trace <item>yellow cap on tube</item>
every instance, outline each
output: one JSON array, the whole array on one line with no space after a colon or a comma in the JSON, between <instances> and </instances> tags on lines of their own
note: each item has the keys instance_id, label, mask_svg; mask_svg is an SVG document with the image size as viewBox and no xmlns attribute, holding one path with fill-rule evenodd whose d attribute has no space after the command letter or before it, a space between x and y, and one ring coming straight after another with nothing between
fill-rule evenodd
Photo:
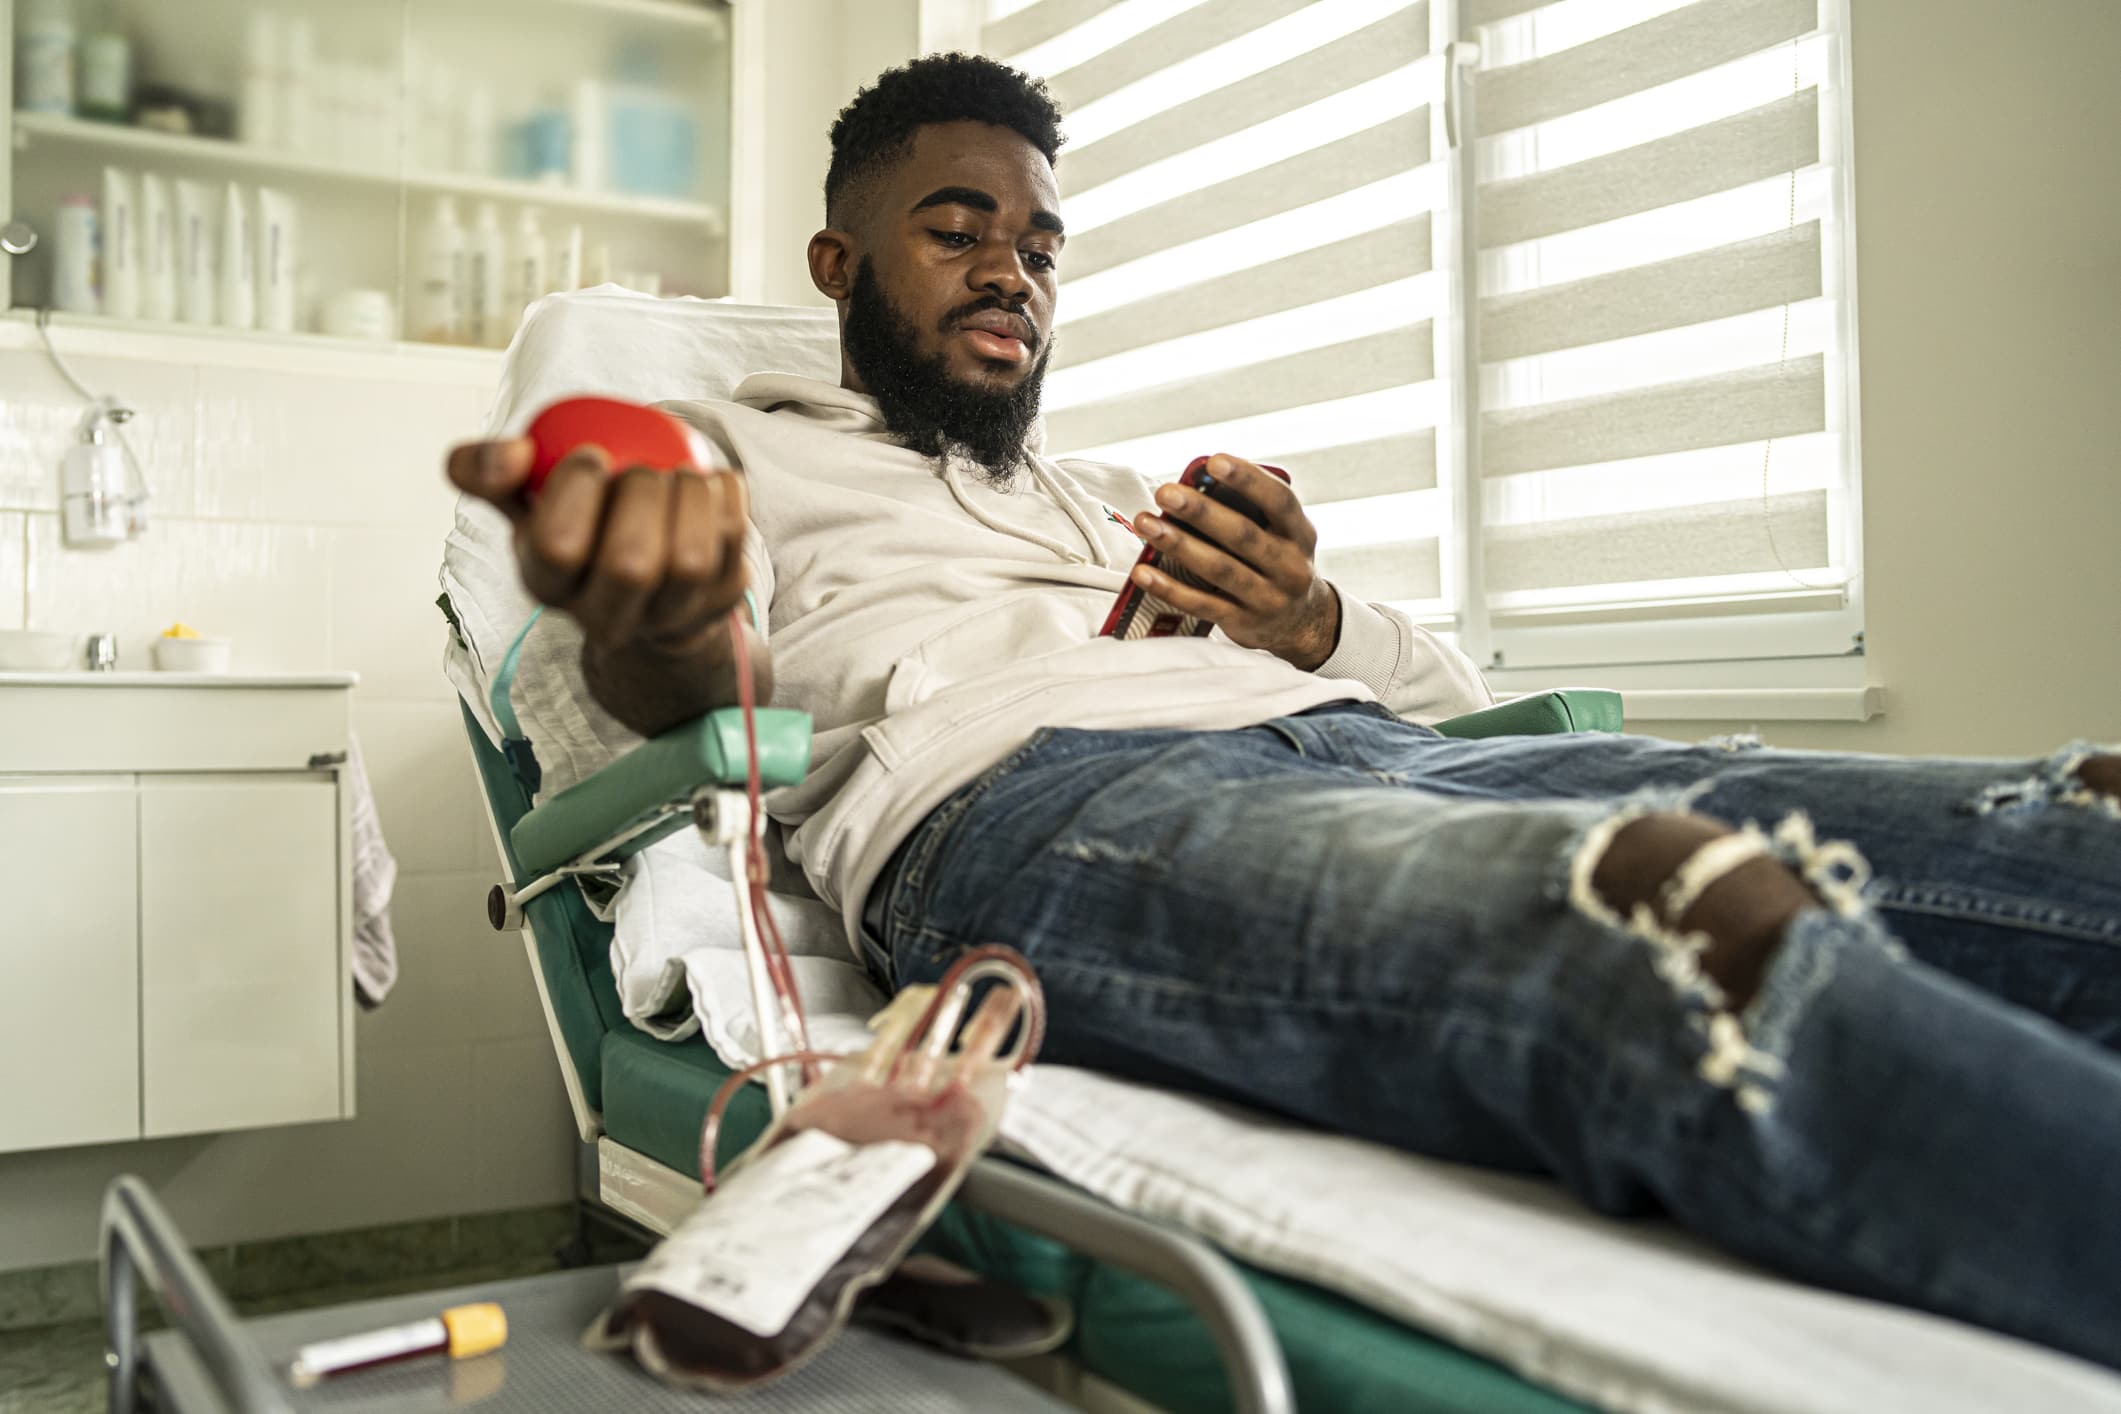
<instances>
[{"instance_id":1,"label":"yellow cap on tube","mask_svg":"<svg viewBox=\"0 0 2121 1414\"><path fill-rule=\"evenodd\" d=\"M446 1309L440 1317L449 1336L449 1356L456 1359L484 1354L503 1346L507 1337L507 1322L502 1307L496 1303L475 1303Z\"/></svg>"}]
</instances>

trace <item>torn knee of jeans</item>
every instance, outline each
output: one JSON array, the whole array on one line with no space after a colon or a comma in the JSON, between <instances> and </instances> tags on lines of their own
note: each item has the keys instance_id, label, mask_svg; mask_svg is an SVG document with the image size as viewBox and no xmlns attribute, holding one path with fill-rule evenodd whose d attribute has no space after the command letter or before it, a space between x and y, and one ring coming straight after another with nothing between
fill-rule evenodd
<instances>
[{"instance_id":1,"label":"torn knee of jeans","mask_svg":"<svg viewBox=\"0 0 2121 1414\"><path fill-rule=\"evenodd\" d=\"M1581 913L1650 945L1654 971L1679 996L1704 1047L1696 1071L1710 1084L1728 1091L1748 1112L1763 1113L1772 1106L1772 1084L1785 1073L1781 1059L1755 1045L1744 1020L1759 997L1790 921L1815 901L1842 918L1856 916L1869 866L1849 843L1817 841L1809 818L1794 813L1769 833L1750 823L1737 829L1654 802L1629 805L1587 829L1570 858L1570 901ZM1782 866L1752 880L1780 896L1770 906L1766 933L1739 931L1722 943L1708 931L1682 926L1693 908L1711 889L1762 858ZM1646 844L1625 864L1632 877L1621 887L1613 849ZM1807 886L1809 898L1792 912L1790 876ZM1623 833L1659 817L1666 822L1622 842ZM1617 869L1600 871L1611 860Z\"/></svg>"},{"instance_id":2,"label":"torn knee of jeans","mask_svg":"<svg viewBox=\"0 0 2121 1414\"><path fill-rule=\"evenodd\" d=\"M2076 742L2051 757L2030 776L1991 784L1962 806L1965 811L1979 815L2014 812L2052 804L2095 810L2111 818L2121 819L2121 752Z\"/></svg>"}]
</instances>

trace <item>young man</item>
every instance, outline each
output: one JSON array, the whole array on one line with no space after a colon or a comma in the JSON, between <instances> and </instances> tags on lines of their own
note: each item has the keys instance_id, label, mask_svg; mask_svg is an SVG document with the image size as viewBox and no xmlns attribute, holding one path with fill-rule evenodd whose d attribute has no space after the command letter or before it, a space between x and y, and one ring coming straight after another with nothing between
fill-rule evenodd
<instances>
[{"instance_id":1,"label":"young man","mask_svg":"<svg viewBox=\"0 0 2121 1414\"><path fill-rule=\"evenodd\" d=\"M1220 457L1214 472L1266 511L1266 527L1122 468L1043 458L1035 437L1066 237L1054 174L1060 119L1040 84L983 59L938 55L884 75L840 116L810 271L842 321L842 383L761 374L728 402L677 405L744 474L664 477L576 454L527 505L525 443L460 447L451 478L512 516L526 584L580 625L585 680L613 715L646 735L736 698L726 612L755 587L773 642L745 630L761 687L816 718L816 770L773 804L797 859L887 981L931 979L966 946L1007 941L1035 963L1050 999L1047 1057L1227 1096L1442 1158L1553 1174L1602 1212L1665 1211L1734 1251L1809 1280L1973 1320L2121 1368L2121 757L2073 748L2044 763L1918 761L1690 747L1610 735L1451 741L1421 726L1492 700L1472 664L1396 613L1344 597L1313 568L1314 533L1294 492L1241 458ZM1214 587L1143 584L1220 627L1215 638L1124 643L1093 637L1133 561L1141 535Z\"/></svg>"}]
</instances>

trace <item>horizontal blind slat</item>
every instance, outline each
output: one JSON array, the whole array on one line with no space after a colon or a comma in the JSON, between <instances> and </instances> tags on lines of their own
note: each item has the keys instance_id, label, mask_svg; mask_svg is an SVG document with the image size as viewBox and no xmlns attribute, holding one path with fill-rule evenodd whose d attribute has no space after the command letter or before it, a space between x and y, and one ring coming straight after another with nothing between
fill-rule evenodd
<instances>
[{"instance_id":1,"label":"horizontal blind slat","mask_svg":"<svg viewBox=\"0 0 2121 1414\"><path fill-rule=\"evenodd\" d=\"M1078 279L1172 247L1302 207L1420 167L1429 158L1429 116L1425 106L1311 150L1143 210L1070 238L1063 263L1068 278Z\"/></svg>"},{"instance_id":2,"label":"horizontal blind slat","mask_svg":"<svg viewBox=\"0 0 2121 1414\"><path fill-rule=\"evenodd\" d=\"M1468 35L1475 28L1519 15L1553 2L1553 0L1463 0L1461 16L1461 27Z\"/></svg>"},{"instance_id":3,"label":"horizontal blind slat","mask_svg":"<svg viewBox=\"0 0 2121 1414\"><path fill-rule=\"evenodd\" d=\"M1752 499L1523 525L1490 527L1483 538L1483 562L1489 590L1502 592L1755 573L1824 568L1829 562L1828 493L1817 490Z\"/></svg>"},{"instance_id":4,"label":"horizontal blind slat","mask_svg":"<svg viewBox=\"0 0 2121 1414\"><path fill-rule=\"evenodd\" d=\"M1077 109L1195 55L1242 36L1288 14L1301 10L1311 0L1207 0L1088 60L1048 78L1048 87L1066 110Z\"/></svg>"},{"instance_id":5,"label":"horizontal blind slat","mask_svg":"<svg viewBox=\"0 0 2121 1414\"><path fill-rule=\"evenodd\" d=\"M1150 163L1169 158L1384 75L1415 61L1427 53L1427 2L1423 2L1295 58L1153 116L1081 148L1068 151L1058 171L1064 197L1086 191Z\"/></svg>"},{"instance_id":6,"label":"horizontal blind slat","mask_svg":"<svg viewBox=\"0 0 2121 1414\"><path fill-rule=\"evenodd\" d=\"M1434 538L1418 541L1390 542L1333 549L1321 548L1316 559L1319 574L1355 599L1382 602L1441 598L1440 545Z\"/></svg>"},{"instance_id":7,"label":"horizontal blind slat","mask_svg":"<svg viewBox=\"0 0 2121 1414\"><path fill-rule=\"evenodd\" d=\"M1519 293L1487 297L1481 301L1481 356L1492 363L1692 325L1820 296L1822 288L1821 224L1814 220L1797 228L1608 274Z\"/></svg>"},{"instance_id":8,"label":"horizontal blind slat","mask_svg":"<svg viewBox=\"0 0 2121 1414\"><path fill-rule=\"evenodd\" d=\"M1808 88L1797 95L1670 136L1538 174L1485 184L1479 189L1478 238L1483 249L1549 236L1740 187L1778 174L1811 166L1819 161L1819 91Z\"/></svg>"},{"instance_id":9,"label":"horizontal blind slat","mask_svg":"<svg viewBox=\"0 0 2121 1414\"><path fill-rule=\"evenodd\" d=\"M1811 32L1818 27L1818 0L1699 0L1695 3L1554 54L1479 73L1474 82L1480 136L1487 136L1573 113L1750 55Z\"/></svg>"},{"instance_id":10,"label":"horizontal blind slat","mask_svg":"<svg viewBox=\"0 0 2121 1414\"><path fill-rule=\"evenodd\" d=\"M1436 482L1436 434L1434 429L1423 429L1362 442L1270 456L1266 459L1287 469L1299 498L1307 505L1321 505L1385 495L1434 489Z\"/></svg>"},{"instance_id":11,"label":"horizontal blind slat","mask_svg":"<svg viewBox=\"0 0 2121 1414\"><path fill-rule=\"evenodd\" d=\"M1355 293L1429 271L1432 263L1429 219L1426 215L1232 274L1152 296L1060 327L1054 360L1058 369L1082 364L1128 350Z\"/></svg>"},{"instance_id":12,"label":"horizontal blind slat","mask_svg":"<svg viewBox=\"0 0 2121 1414\"><path fill-rule=\"evenodd\" d=\"M1826 425L1824 355L1813 355L1706 378L1658 385L1620 393L1486 413L1481 418L1482 475L1491 477L1620 460L1824 431Z\"/></svg>"},{"instance_id":13,"label":"horizontal blind slat","mask_svg":"<svg viewBox=\"0 0 2121 1414\"><path fill-rule=\"evenodd\" d=\"M1052 454L1245 417L1428 381L1434 376L1432 326L1425 322L1379 335L1282 356L1219 373L1167 383L1135 393L1050 413L1046 418L1046 445Z\"/></svg>"},{"instance_id":14,"label":"horizontal blind slat","mask_svg":"<svg viewBox=\"0 0 2121 1414\"><path fill-rule=\"evenodd\" d=\"M1113 6L1119 0L1036 0L1036 2L983 27L980 34L983 53L1003 58L1019 54L1077 27Z\"/></svg>"}]
</instances>

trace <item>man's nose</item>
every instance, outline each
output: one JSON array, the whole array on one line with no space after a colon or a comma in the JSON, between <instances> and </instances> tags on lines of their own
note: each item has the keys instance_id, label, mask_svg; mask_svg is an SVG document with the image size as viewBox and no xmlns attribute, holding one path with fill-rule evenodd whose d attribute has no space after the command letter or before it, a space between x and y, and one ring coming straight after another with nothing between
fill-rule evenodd
<instances>
[{"instance_id":1,"label":"man's nose","mask_svg":"<svg viewBox=\"0 0 2121 1414\"><path fill-rule=\"evenodd\" d=\"M970 273L973 287L993 294L1013 304L1024 304L1032 294L1033 286L1018 254L1013 248L1005 250L993 250L984 255Z\"/></svg>"}]
</instances>

